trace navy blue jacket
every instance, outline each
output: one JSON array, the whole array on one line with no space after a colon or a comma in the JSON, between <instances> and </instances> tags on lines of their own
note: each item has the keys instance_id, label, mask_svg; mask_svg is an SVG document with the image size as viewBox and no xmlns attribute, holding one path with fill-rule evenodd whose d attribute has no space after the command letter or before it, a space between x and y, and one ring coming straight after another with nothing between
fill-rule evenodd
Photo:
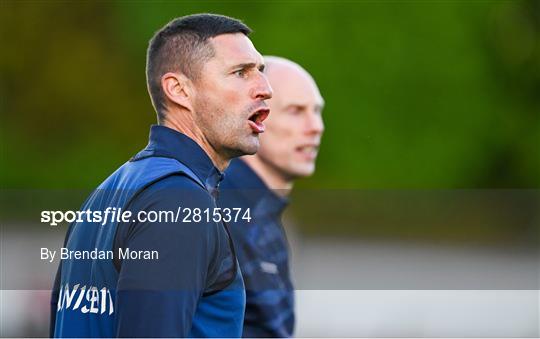
<instances>
[{"instance_id":1,"label":"navy blue jacket","mask_svg":"<svg viewBox=\"0 0 540 339\"><path fill-rule=\"evenodd\" d=\"M95 224L72 224L67 234L65 246L72 250L97 248L119 253L119 249L135 251L158 251L159 260L121 260L117 255L111 260L62 260L53 289L51 335L63 337L187 337L240 337L245 301L244 288L230 237L224 223L204 222L191 223L166 221L158 222L140 222L134 218L128 222L112 223L102 226ZM222 177L205 152L193 141L183 134L162 126L152 126L148 146L107 179L89 198L82 209L103 209L109 206L121 206L135 215L140 211L177 211L178 207L193 209L216 208L217 187Z\"/></svg>"},{"instance_id":2,"label":"navy blue jacket","mask_svg":"<svg viewBox=\"0 0 540 339\"><path fill-rule=\"evenodd\" d=\"M253 170L243 161L239 159L234 159L225 172L225 177L220 187L220 196L218 200L220 207L232 207L250 208L252 220L248 222L244 219L229 224L246 288L246 307L243 333L243 337L292 337L294 328L294 292L290 276L288 254L288 242L281 221L282 213L287 204L287 200L268 188Z\"/></svg>"}]
</instances>

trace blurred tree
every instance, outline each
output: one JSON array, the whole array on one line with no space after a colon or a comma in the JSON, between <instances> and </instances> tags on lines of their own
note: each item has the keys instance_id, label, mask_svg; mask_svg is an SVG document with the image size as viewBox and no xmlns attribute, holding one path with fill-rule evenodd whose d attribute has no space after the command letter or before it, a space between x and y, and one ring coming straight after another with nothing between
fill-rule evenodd
<instances>
[{"instance_id":1,"label":"blurred tree","mask_svg":"<svg viewBox=\"0 0 540 339\"><path fill-rule=\"evenodd\" d=\"M1 21L3 49L1 57L2 81L1 167L3 187L93 187L135 152L144 146L148 127L156 119L146 91L144 72L146 43L155 30L174 17L197 12L215 12L241 18L255 30L252 39L261 53L285 56L303 64L315 77L327 102L324 114L327 129L324 138L316 176L300 183L300 187L367 188L457 188L538 187L540 173L539 44L538 1L426 2L180 2L117 2L26 2L2 1Z\"/></svg>"}]
</instances>

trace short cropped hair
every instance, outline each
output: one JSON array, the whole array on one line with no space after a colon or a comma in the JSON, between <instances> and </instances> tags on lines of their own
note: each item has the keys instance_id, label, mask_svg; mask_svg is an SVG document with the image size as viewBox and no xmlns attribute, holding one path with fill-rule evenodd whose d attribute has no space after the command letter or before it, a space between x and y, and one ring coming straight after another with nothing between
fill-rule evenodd
<instances>
[{"instance_id":1,"label":"short cropped hair","mask_svg":"<svg viewBox=\"0 0 540 339\"><path fill-rule=\"evenodd\" d=\"M239 20L222 15L208 14L195 14L174 19L159 30L151 39L147 50L146 71L147 85L150 96L158 117L158 122L163 121L165 113L165 96L161 87L161 77L168 72L180 72L193 80L197 80L203 65L216 54L208 39L219 35L233 33L242 33L247 36L251 33L251 29Z\"/></svg>"}]
</instances>

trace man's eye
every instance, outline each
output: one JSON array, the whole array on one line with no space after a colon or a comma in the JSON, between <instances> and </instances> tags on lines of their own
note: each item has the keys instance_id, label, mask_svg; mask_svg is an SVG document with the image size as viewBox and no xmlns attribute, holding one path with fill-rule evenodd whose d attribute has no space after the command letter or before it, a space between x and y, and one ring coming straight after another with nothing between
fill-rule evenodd
<instances>
[{"instance_id":1,"label":"man's eye","mask_svg":"<svg viewBox=\"0 0 540 339\"><path fill-rule=\"evenodd\" d=\"M287 110L292 114L299 114L303 112L303 108L299 106L292 106Z\"/></svg>"},{"instance_id":2,"label":"man's eye","mask_svg":"<svg viewBox=\"0 0 540 339\"><path fill-rule=\"evenodd\" d=\"M242 70L238 70L233 73L238 76L243 78L243 76L244 78L246 74L245 70L241 69Z\"/></svg>"}]
</instances>

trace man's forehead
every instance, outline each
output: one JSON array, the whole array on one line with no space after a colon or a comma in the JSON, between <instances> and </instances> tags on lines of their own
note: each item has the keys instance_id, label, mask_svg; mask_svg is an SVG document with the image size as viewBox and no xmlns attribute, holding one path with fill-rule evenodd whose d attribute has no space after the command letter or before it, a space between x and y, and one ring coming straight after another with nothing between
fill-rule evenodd
<instances>
[{"instance_id":1,"label":"man's forehead","mask_svg":"<svg viewBox=\"0 0 540 339\"><path fill-rule=\"evenodd\" d=\"M264 62L262 55L258 52L249 38L242 33L234 33L232 34L225 34L219 35L210 39L215 51L216 57L221 59L228 64L247 63L263 64Z\"/></svg>"},{"instance_id":2,"label":"man's forehead","mask_svg":"<svg viewBox=\"0 0 540 339\"><path fill-rule=\"evenodd\" d=\"M285 92L274 95L275 97L283 107L291 106L295 106L317 108L322 109L324 106L324 99L317 93L313 91L304 91L296 93L289 92Z\"/></svg>"},{"instance_id":3,"label":"man's forehead","mask_svg":"<svg viewBox=\"0 0 540 339\"><path fill-rule=\"evenodd\" d=\"M274 91L273 100L275 99L285 106L290 105L309 106L313 105L324 106L324 101L316 84L312 77L308 73L302 69L285 65L277 65L271 62L267 66L268 71L267 74L269 81Z\"/></svg>"}]
</instances>

